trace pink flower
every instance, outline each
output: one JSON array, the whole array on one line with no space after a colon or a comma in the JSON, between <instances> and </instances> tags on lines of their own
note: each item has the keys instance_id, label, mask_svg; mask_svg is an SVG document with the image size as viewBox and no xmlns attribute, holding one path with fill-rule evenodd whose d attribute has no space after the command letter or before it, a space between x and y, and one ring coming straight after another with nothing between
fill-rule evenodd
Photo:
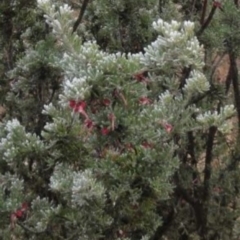
<instances>
[{"instance_id":1,"label":"pink flower","mask_svg":"<svg viewBox=\"0 0 240 240\"><path fill-rule=\"evenodd\" d=\"M110 131L111 130L106 127L103 127L101 130L101 134L104 135L108 135Z\"/></svg>"},{"instance_id":2,"label":"pink flower","mask_svg":"<svg viewBox=\"0 0 240 240\"><path fill-rule=\"evenodd\" d=\"M93 121L90 119L86 119L84 122L85 127L87 127L89 129L93 129L94 125Z\"/></svg>"},{"instance_id":3,"label":"pink flower","mask_svg":"<svg viewBox=\"0 0 240 240\"><path fill-rule=\"evenodd\" d=\"M151 100L147 97L140 97L139 99L139 103L142 105L147 105L151 104Z\"/></svg>"},{"instance_id":4,"label":"pink flower","mask_svg":"<svg viewBox=\"0 0 240 240\"><path fill-rule=\"evenodd\" d=\"M69 101L69 105L73 110L75 112L79 112L81 114L87 119L88 117L87 112L86 114L85 109L87 105L85 101L79 101L71 100Z\"/></svg>"},{"instance_id":5,"label":"pink flower","mask_svg":"<svg viewBox=\"0 0 240 240\"><path fill-rule=\"evenodd\" d=\"M21 218L23 216L24 212L20 209L20 210L15 211L15 213L14 213L17 218Z\"/></svg>"},{"instance_id":6,"label":"pink flower","mask_svg":"<svg viewBox=\"0 0 240 240\"><path fill-rule=\"evenodd\" d=\"M221 2L217 1L213 1L213 7L218 8L222 11L223 11L222 4Z\"/></svg>"},{"instance_id":7,"label":"pink flower","mask_svg":"<svg viewBox=\"0 0 240 240\"><path fill-rule=\"evenodd\" d=\"M144 78L143 73L137 73L133 75L133 76L136 80L140 82L145 80L145 76Z\"/></svg>"},{"instance_id":8,"label":"pink flower","mask_svg":"<svg viewBox=\"0 0 240 240\"><path fill-rule=\"evenodd\" d=\"M149 79L146 77L144 75L145 72L139 72L141 73L137 73L132 76L139 82L141 82L145 83L149 82Z\"/></svg>"},{"instance_id":9,"label":"pink flower","mask_svg":"<svg viewBox=\"0 0 240 240\"><path fill-rule=\"evenodd\" d=\"M108 118L111 122L112 121L115 119L115 115L112 113L111 112L108 116Z\"/></svg>"},{"instance_id":10,"label":"pink flower","mask_svg":"<svg viewBox=\"0 0 240 240\"><path fill-rule=\"evenodd\" d=\"M213 1L213 6L217 8L221 8L222 4L218 1Z\"/></svg>"},{"instance_id":11,"label":"pink flower","mask_svg":"<svg viewBox=\"0 0 240 240\"><path fill-rule=\"evenodd\" d=\"M80 113L85 110L86 106L86 102L82 101L78 101L78 102L74 100L70 100L69 102L69 106L76 112L80 112Z\"/></svg>"},{"instance_id":12,"label":"pink flower","mask_svg":"<svg viewBox=\"0 0 240 240\"><path fill-rule=\"evenodd\" d=\"M166 131L167 132L169 133L172 132L173 126L171 124L167 123L164 123L162 124Z\"/></svg>"},{"instance_id":13,"label":"pink flower","mask_svg":"<svg viewBox=\"0 0 240 240\"><path fill-rule=\"evenodd\" d=\"M28 203L24 202L23 204L22 202L21 208L17 209L15 212L11 213L10 220L11 224L11 228L14 228L15 226L16 221L19 219L24 219L26 217L26 213L28 209Z\"/></svg>"},{"instance_id":14,"label":"pink flower","mask_svg":"<svg viewBox=\"0 0 240 240\"><path fill-rule=\"evenodd\" d=\"M146 149L151 148L153 148L153 144L150 143L146 141L145 141L143 142L142 142L141 146Z\"/></svg>"},{"instance_id":15,"label":"pink flower","mask_svg":"<svg viewBox=\"0 0 240 240\"><path fill-rule=\"evenodd\" d=\"M111 103L112 102L108 99L103 99L103 105L105 106L109 106Z\"/></svg>"}]
</instances>

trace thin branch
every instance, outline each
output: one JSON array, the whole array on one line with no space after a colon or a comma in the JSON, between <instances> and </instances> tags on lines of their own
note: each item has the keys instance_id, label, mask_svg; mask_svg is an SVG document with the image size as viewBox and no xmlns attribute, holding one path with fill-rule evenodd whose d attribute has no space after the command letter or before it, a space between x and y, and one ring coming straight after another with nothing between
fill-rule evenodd
<instances>
[{"instance_id":1,"label":"thin branch","mask_svg":"<svg viewBox=\"0 0 240 240\"><path fill-rule=\"evenodd\" d=\"M234 2L237 8L239 7L239 1L238 0L234 0Z\"/></svg>"},{"instance_id":2,"label":"thin branch","mask_svg":"<svg viewBox=\"0 0 240 240\"><path fill-rule=\"evenodd\" d=\"M24 225L20 222L18 220L17 225L18 225L27 232L31 232L30 233L38 235L46 233L45 229L44 231L36 231L32 229L31 229Z\"/></svg>"},{"instance_id":3,"label":"thin branch","mask_svg":"<svg viewBox=\"0 0 240 240\"><path fill-rule=\"evenodd\" d=\"M206 152L205 163L204 175L203 186L203 193L200 206L201 211L200 215L201 219L198 226L201 239L205 240L208 239L207 236L207 230L208 208L208 203L210 196L210 184L212 169L211 165L212 159L212 153L214 142L215 135L217 131L217 127L213 126L209 128L209 129Z\"/></svg>"},{"instance_id":4,"label":"thin branch","mask_svg":"<svg viewBox=\"0 0 240 240\"><path fill-rule=\"evenodd\" d=\"M234 93L235 105L237 112L238 118L239 130L240 128L240 98L239 81L238 73L237 62L236 58L237 59L233 50L231 50L231 52L229 54L230 64L232 79L233 89Z\"/></svg>"},{"instance_id":5,"label":"thin branch","mask_svg":"<svg viewBox=\"0 0 240 240\"><path fill-rule=\"evenodd\" d=\"M196 2L196 0L193 0L192 3L192 7L191 12L193 16L195 14L194 10Z\"/></svg>"},{"instance_id":6,"label":"thin branch","mask_svg":"<svg viewBox=\"0 0 240 240\"><path fill-rule=\"evenodd\" d=\"M232 69L230 65L229 68L225 83L225 87L226 87L225 93L227 94L230 88L230 86L232 82Z\"/></svg>"},{"instance_id":7,"label":"thin branch","mask_svg":"<svg viewBox=\"0 0 240 240\"><path fill-rule=\"evenodd\" d=\"M215 5L213 5L208 17L204 23L202 25L200 29L197 33L196 35L198 36L202 35L202 34L209 25L211 21L212 20L217 8Z\"/></svg>"},{"instance_id":8,"label":"thin branch","mask_svg":"<svg viewBox=\"0 0 240 240\"><path fill-rule=\"evenodd\" d=\"M172 223L175 218L176 214L174 207L172 207L168 214L164 219L163 224L158 227L155 232L152 238L150 239L153 240L157 240L161 239L161 238L166 231L172 226Z\"/></svg>"},{"instance_id":9,"label":"thin branch","mask_svg":"<svg viewBox=\"0 0 240 240\"><path fill-rule=\"evenodd\" d=\"M204 177L204 181L203 202L204 202L208 201L210 194L210 187L211 171L212 153L214 142L214 138L217 131L217 127L213 126L211 127L210 127L208 136L206 152L205 162Z\"/></svg>"},{"instance_id":10,"label":"thin branch","mask_svg":"<svg viewBox=\"0 0 240 240\"><path fill-rule=\"evenodd\" d=\"M200 24L203 25L206 13L207 8L208 0L204 0L203 4L202 15L201 14Z\"/></svg>"},{"instance_id":11,"label":"thin branch","mask_svg":"<svg viewBox=\"0 0 240 240\"><path fill-rule=\"evenodd\" d=\"M78 17L75 23L74 24L72 32L73 33L76 31L81 22L86 9L89 2L89 0L84 0L82 6Z\"/></svg>"},{"instance_id":12,"label":"thin branch","mask_svg":"<svg viewBox=\"0 0 240 240\"><path fill-rule=\"evenodd\" d=\"M182 89L186 83L186 81L189 77L192 69L191 65L190 67L184 67L181 74L179 89Z\"/></svg>"}]
</instances>

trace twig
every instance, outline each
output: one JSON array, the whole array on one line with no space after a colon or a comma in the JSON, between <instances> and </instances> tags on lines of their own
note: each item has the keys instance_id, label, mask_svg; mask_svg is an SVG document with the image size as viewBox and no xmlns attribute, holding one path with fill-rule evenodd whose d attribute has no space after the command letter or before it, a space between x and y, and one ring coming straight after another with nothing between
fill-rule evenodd
<instances>
[{"instance_id":1,"label":"twig","mask_svg":"<svg viewBox=\"0 0 240 240\"><path fill-rule=\"evenodd\" d=\"M82 6L78 17L75 23L74 24L72 33L74 33L77 29L82 20L84 14L86 9L89 2L89 0L84 0Z\"/></svg>"},{"instance_id":2,"label":"twig","mask_svg":"<svg viewBox=\"0 0 240 240\"><path fill-rule=\"evenodd\" d=\"M213 5L208 17L204 23L202 25L200 29L197 33L197 36L200 36L208 26L210 23L212 19L217 8L217 6Z\"/></svg>"},{"instance_id":3,"label":"twig","mask_svg":"<svg viewBox=\"0 0 240 240\"><path fill-rule=\"evenodd\" d=\"M29 228L18 221L17 223L20 227L26 231L37 235L41 234L46 233L45 229L44 231L34 231L34 230Z\"/></svg>"},{"instance_id":4,"label":"twig","mask_svg":"<svg viewBox=\"0 0 240 240\"><path fill-rule=\"evenodd\" d=\"M208 0L204 0L203 6L202 13L200 21L200 24L203 25L206 13L207 8Z\"/></svg>"},{"instance_id":5,"label":"twig","mask_svg":"<svg viewBox=\"0 0 240 240\"><path fill-rule=\"evenodd\" d=\"M203 198L203 202L204 202L208 201L210 194L210 184L209 182L211 178L211 167L212 157L212 153L214 142L214 138L217 131L217 127L213 126L209 128L209 132L208 136L206 152L205 162L204 177L204 183Z\"/></svg>"}]
</instances>

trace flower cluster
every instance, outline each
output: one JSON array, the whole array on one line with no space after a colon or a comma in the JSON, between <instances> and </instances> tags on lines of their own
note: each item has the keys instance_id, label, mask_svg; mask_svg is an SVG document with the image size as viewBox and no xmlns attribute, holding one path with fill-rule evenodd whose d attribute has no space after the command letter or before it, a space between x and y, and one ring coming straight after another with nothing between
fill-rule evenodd
<instances>
[{"instance_id":1,"label":"flower cluster","mask_svg":"<svg viewBox=\"0 0 240 240\"><path fill-rule=\"evenodd\" d=\"M168 23L160 19L152 24L158 35L158 39L146 47L144 53L135 54L109 53L101 50L95 41L83 41L76 32L72 33L72 10L68 5L58 6L50 6L50 1L38 0L39 5L45 12L46 22L51 26L56 45L61 50L51 57L51 65L61 70L62 87L60 95L51 104L44 106L43 112L49 119L39 137L31 133L26 133L26 129L15 118L2 126L0 145L0 153L3 159L14 172L21 173L30 168L23 181L15 182L22 194L20 200L3 207L11 210L11 224L13 229L17 221L25 219L39 232L49 233L51 229L58 232L58 228L69 229L66 238L76 237L70 233L73 228L82 239L95 239L104 238L103 234L110 229L112 237L127 238L135 229L144 234L154 232L161 224L159 214L156 210L156 204L163 204L171 196L172 186L172 177L184 154L188 159L187 134L203 127L217 126L220 131L227 131L224 121L234 113L234 106L226 106L218 112L207 111L200 105L198 110L189 100L196 93L200 95L210 90L210 84L202 72L203 62L203 48L194 35L194 23L187 21L182 23L175 21ZM33 199L30 213L28 205L23 201L23 186L29 182L35 186L30 186L30 194ZM185 69L190 71L180 84ZM114 230L108 228L114 219ZM14 194L14 186L10 187L10 194ZM118 1L119 10L124 6ZM32 52L31 59L38 55ZM19 209L19 202L24 202ZM36 172L37 178L32 177ZM148 239L147 235L141 239ZM127 219L135 219L133 222Z\"/></svg>"},{"instance_id":2,"label":"flower cluster","mask_svg":"<svg viewBox=\"0 0 240 240\"><path fill-rule=\"evenodd\" d=\"M11 214L10 218L11 222L11 226L12 230L14 228L17 221L18 220L24 220L22 219L26 218L28 207L28 203L24 202L25 203L22 203L21 207L17 209L17 210L12 213Z\"/></svg>"}]
</instances>

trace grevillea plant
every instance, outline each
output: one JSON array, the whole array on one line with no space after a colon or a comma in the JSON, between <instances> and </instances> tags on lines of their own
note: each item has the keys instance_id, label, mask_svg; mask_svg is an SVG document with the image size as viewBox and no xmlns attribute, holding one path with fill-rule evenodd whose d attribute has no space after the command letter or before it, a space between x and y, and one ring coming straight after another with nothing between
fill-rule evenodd
<instances>
[{"instance_id":1,"label":"grevillea plant","mask_svg":"<svg viewBox=\"0 0 240 240\"><path fill-rule=\"evenodd\" d=\"M153 22L152 29L158 37L141 52L133 54L121 53L111 53L101 50L95 41L84 41L76 32L72 33L73 20L73 10L67 5L55 5L47 0L41 0L38 6L44 13L45 20L51 30L51 45L45 60L49 67L61 73L61 90L56 100L45 103L41 113L46 116L43 130L39 133L29 130L16 118L3 121L0 126L0 161L5 170L0 176L0 184L3 190L0 194L1 213L6 217L0 227L0 235L2 239L77 239L85 240L116 239L135 240L160 239L165 236L174 239L188 229L189 233L207 240L210 215L208 205L216 207L216 189L221 190L218 184L218 175L212 177L209 171L211 158L218 157L223 153L213 144L219 137L223 139L232 129L227 120L234 114L234 107L230 105L219 106L217 100L212 97L212 86L203 72L204 62L204 47L200 45L194 33L194 23L188 21L180 22L174 21L166 22L161 19ZM25 57L18 62L16 69L23 71L29 69L42 47L27 50ZM21 77L12 85L12 91L16 93L21 87ZM206 159L205 172L200 171L197 166L202 157ZM174 232L164 230L169 223L168 230L176 228ZM38 46L48 47L42 41ZM214 155L211 148L215 149Z\"/></svg>"}]
</instances>

